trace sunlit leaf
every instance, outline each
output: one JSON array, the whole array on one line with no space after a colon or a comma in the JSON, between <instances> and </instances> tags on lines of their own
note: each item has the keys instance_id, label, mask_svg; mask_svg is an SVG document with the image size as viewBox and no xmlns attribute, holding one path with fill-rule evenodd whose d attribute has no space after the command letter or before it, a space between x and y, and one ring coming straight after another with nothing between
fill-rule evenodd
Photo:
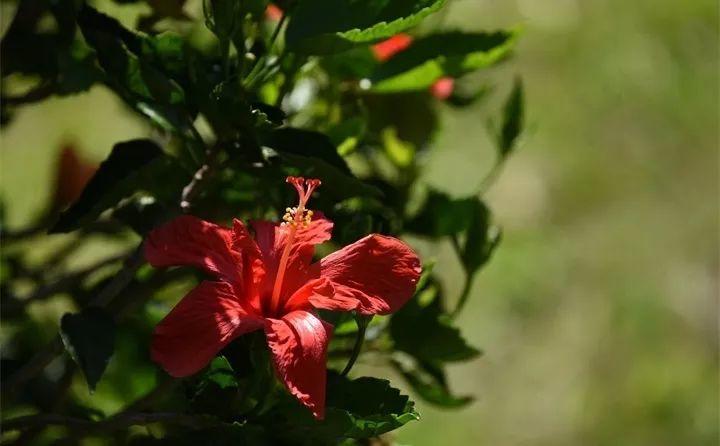
<instances>
[{"instance_id":1,"label":"sunlit leaf","mask_svg":"<svg viewBox=\"0 0 720 446\"><path fill-rule=\"evenodd\" d=\"M286 39L290 49L313 54L325 54L350 49L354 44L372 42L386 38L419 24L424 18L441 8L446 0L302 0L292 12L292 18L287 30Z\"/></svg>"},{"instance_id":2,"label":"sunlit leaf","mask_svg":"<svg viewBox=\"0 0 720 446\"><path fill-rule=\"evenodd\" d=\"M439 79L446 76L456 78L472 71L492 65L506 57L514 47L518 36L517 31L500 31L493 33L474 33L452 32L434 34L415 40L410 47L399 53L385 63L380 64L371 78L372 83L371 90L384 93L426 89Z\"/></svg>"}]
</instances>

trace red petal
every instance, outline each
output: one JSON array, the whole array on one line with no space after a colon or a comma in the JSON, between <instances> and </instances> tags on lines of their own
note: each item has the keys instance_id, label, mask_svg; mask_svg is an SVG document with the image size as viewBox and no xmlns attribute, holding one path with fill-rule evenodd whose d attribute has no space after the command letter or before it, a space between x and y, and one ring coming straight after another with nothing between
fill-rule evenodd
<instances>
[{"instance_id":1,"label":"red petal","mask_svg":"<svg viewBox=\"0 0 720 446\"><path fill-rule=\"evenodd\" d=\"M297 310L308 310L312 309L312 305L310 303L310 298L316 295L319 297L331 298L335 292L332 283L326 278L320 278L309 281L294 292L290 298L285 303L282 312L286 313Z\"/></svg>"},{"instance_id":2,"label":"red petal","mask_svg":"<svg viewBox=\"0 0 720 446\"><path fill-rule=\"evenodd\" d=\"M183 266L193 266L201 269L219 278L234 281L238 279L238 260L232 250L233 234L230 229L190 216L181 216L155 229L148 236L144 246L146 260L155 267Z\"/></svg>"},{"instance_id":3,"label":"red petal","mask_svg":"<svg viewBox=\"0 0 720 446\"><path fill-rule=\"evenodd\" d=\"M316 215L307 228L298 229L295 235L288 260L281 295L286 298L302 286L309 280L313 278L310 268L314 251L314 245L330 240L333 223L321 216ZM288 229L272 222L266 221L252 221L252 225L255 231L255 239L263 257L263 261L267 273L263 288L263 295L271 295L281 256L287 242Z\"/></svg>"},{"instance_id":4,"label":"red petal","mask_svg":"<svg viewBox=\"0 0 720 446\"><path fill-rule=\"evenodd\" d=\"M318 308L347 311L355 309L362 314L388 314L397 310L408 301L413 294L421 271L419 258L409 246L395 238L376 234L372 234L320 260L321 277L330 279L335 289L334 297L329 298L315 294L309 298L312 305Z\"/></svg>"},{"instance_id":5,"label":"red petal","mask_svg":"<svg viewBox=\"0 0 720 446\"><path fill-rule=\"evenodd\" d=\"M204 281L178 303L175 307L156 327L153 335L151 354L153 361L159 364L173 377L184 377L195 373L207 365L218 352L234 338L263 327L263 320L255 316L248 315L237 300L230 285L224 282L216 282Z\"/></svg>"},{"instance_id":6,"label":"red petal","mask_svg":"<svg viewBox=\"0 0 720 446\"><path fill-rule=\"evenodd\" d=\"M272 3L267 6L265 11L265 15L268 20L275 21L279 21L282 17L284 13L283 13L282 9Z\"/></svg>"},{"instance_id":7,"label":"red petal","mask_svg":"<svg viewBox=\"0 0 720 446\"><path fill-rule=\"evenodd\" d=\"M268 345L272 353L274 366L277 374L290 393L309 409L317 419L323 419L325 407L326 369L327 348L332 332L332 326L325 323L311 313L304 311L294 311L287 314L281 319L266 319L265 329Z\"/></svg>"},{"instance_id":8,"label":"red petal","mask_svg":"<svg viewBox=\"0 0 720 446\"><path fill-rule=\"evenodd\" d=\"M258 315L262 313L261 297L262 287L266 273L260 250L258 246L249 233L241 221L234 219L233 224L233 248L239 257L240 269L242 276L242 294L244 298L251 306Z\"/></svg>"}]
</instances>

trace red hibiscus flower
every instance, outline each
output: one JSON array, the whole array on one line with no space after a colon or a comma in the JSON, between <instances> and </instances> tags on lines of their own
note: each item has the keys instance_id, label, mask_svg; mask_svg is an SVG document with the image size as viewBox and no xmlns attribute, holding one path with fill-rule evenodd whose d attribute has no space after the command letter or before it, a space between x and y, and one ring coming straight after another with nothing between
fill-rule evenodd
<instances>
[{"instance_id":1,"label":"red hibiscus flower","mask_svg":"<svg viewBox=\"0 0 720 446\"><path fill-rule=\"evenodd\" d=\"M278 21L282 18L284 13L282 9L277 6L277 5L270 3L266 8L265 12L265 16L267 20L274 21Z\"/></svg>"},{"instance_id":2,"label":"red hibiscus flower","mask_svg":"<svg viewBox=\"0 0 720 446\"><path fill-rule=\"evenodd\" d=\"M397 54L410 47L414 39L410 35L403 33L399 33L389 38L370 47L375 59L380 62L386 62ZM444 100L451 96L454 89L454 79L451 77L442 77L434 82L429 89L430 93L436 98L440 100Z\"/></svg>"},{"instance_id":3,"label":"red hibiscus flower","mask_svg":"<svg viewBox=\"0 0 720 446\"><path fill-rule=\"evenodd\" d=\"M89 162L82 158L73 145L68 144L63 147L59 155L57 165L54 194L51 203L54 211L61 210L76 200L81 194L84 188L97 170L97 165Z\"/></svg>"},{"instance_id":4,"label":"red hibiscus flower","mask_svg":"<svg viewBox=\"0 0 720 446\"><path fill-rule=\"evenodd\" d=\"M430 90L431 94L437 99L444 100L451 96L454 89L454 78L446 76L441 78L436 81L431 85Z\"/></svg>"},{"instance_id":5,"label":"red hibiscus flower","mask_svg":"<svg viewBox=\"0 0 720 446\"><path fill-rule=\"evenodd\" d=\"M330 239L333 223L323 217L314 216L306 207L313 190L320 184L319 180L288 177L287 181L298 190L299 200L297 207L288 208L281 224L265 221L251 222L255 239L238 219L230 229L189 216L182 216L150 232L145 245L146 259L155 267L189 265L202 269L214 278L203 282L185 296L155 329L151 350L152 358L170 374L177 377L190 375L205 367L219 351L236 337L255 330L264 329L276 373L291 394L309 408L318 420L324 417L327 349L333 327L319 319L313 309L355 311L364 315L392 313L404 305L413 294L420 272L419 259L412 249L396 238L375 234L369 235L313 263L314 246Z\"/></svg>"},{"instance_id":6,"label":"red hibiscus flower","mask_svg":"<svg viewBox=\"0 0 720 446\"><path fill-rule=\"evenodd\" d=\"M376 59L380 62L384 62L388 60L398 53L404 50L410 46L413 40L412 36L404 33L399 33L387 39L372 46L371 49Z\"/></svg>"}]
</instances>

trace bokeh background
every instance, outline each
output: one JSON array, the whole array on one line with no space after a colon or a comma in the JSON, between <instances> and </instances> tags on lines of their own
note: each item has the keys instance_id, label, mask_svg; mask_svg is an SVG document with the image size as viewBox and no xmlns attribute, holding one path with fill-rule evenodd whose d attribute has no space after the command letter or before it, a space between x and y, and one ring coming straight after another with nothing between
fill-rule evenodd
<instances>
[{"instance_id":1,"label":"bokeh background","mask_svg":"<svg viewBox=\"0 0 720 446\"><path fill-rule=\"evenodd\" d=\"M618 0L455 0L447 13L434 19L451 28L490 29L522 24L525 32L515 58L482 78L518 73L525 79L528 132L495 185L485 194L505 232L502 246L476 280L472 299L458 321L469 341L486 352L479 360L452 366L450 380L456 393L474 395L478 400L460 411L440 411L418 402L423 421L405 426L395 437L400 444L567 445L712 445L718 442L718 104L718 3L713 0L641 0L630 2ZM41 211L50 197L57 153L63 144L72 143L89 159L99 162L116 141L147 135L149 130L106 91L97 87L85 94L23 108L0 136L0 188L9 227L21 227ZM492 160L492 145L480 114L494 103L491 99L470 112L443 107L443 130L426 165L425 181L458 197L475 193ZM435 257L450 296L460 292L462 272L449 245L437 250L416 242L423 255ZM50 308L39 312L52 325L59 316Z\"/></svg>"}]
</instances>

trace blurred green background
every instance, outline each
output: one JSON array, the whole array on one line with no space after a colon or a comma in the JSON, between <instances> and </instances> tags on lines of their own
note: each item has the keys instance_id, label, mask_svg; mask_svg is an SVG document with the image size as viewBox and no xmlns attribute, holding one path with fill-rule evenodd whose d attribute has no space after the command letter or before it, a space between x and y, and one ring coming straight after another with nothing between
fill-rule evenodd
<instances>
[{"instance_id":1,"label":"blurred green background","mask_svg":"<svg viewBox=\"0 0 720 446\"><path fill-rule=\"evenodd\" d=\"M442 20L446 28L491 29L523 24L525 32L515 58L487 77L521 73L526 87L528 129L522 145L486 196L506 234L501 248L475 281L473 296L459 322L470 342L483 348L485 355L477 361L452 366L450 380L457 394L473 394L478 400L460 411L440 411L418 402L423 421L405 426L395 437L400 444L575 445L712 445L718 441L718 99L718 5L716 1L524 0L506 1L456 0ZM97 87L87 94L24 108L2 133L0 192L6 201L9 226L21 226L42 209L50 194L56 152L62 143L74 142L87 157L100 161L116 141L145 135L150 131L105 90ZM426 181L457 196L475 193L492 160L492 146L481 113L497 105L490 101L469 112L443 108L443 130L426 165ZM462 273L449 245L436 250L417 242L425 257L436 257L450 296L460 293Z\"/></svg>"}]
</instances>

